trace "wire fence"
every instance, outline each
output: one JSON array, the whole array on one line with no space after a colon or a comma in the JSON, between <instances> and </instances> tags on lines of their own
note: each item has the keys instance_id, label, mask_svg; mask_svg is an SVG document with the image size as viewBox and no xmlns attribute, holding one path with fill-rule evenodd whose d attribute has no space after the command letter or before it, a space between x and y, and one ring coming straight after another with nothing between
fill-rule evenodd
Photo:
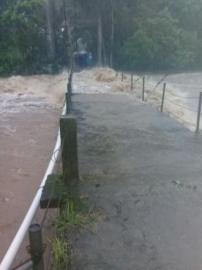
<instances>
[{"instance_id":1,"label":"wire fence","mask_svg":"<svg viewBox=\"0 0 202 270\"><path fill-rule=\"evenodd\" d=\"M200 124L202 101L202 93L201 95L202 88L198 87L193 87L193 84L187 85L182 84L184 83L166 83L169 75L167 74L163 75L156 83L154 80L150 80L150 76L136 76L132 73L128 74L128 73L121 72L121 81L124 81L125 79L130 80L130 89L132 93L136 94L136 96L140 98L144 102L150 102L158 105L161 112L165 112L166 111L174 114L173 110L175 106L177 108L182 111L180 112L186 113L188 112L193 114L196 116L192 116L192 122L189 122L192 126L195 121L195 132L198 133L200 129ZM173 91L179 91L184 88L191 89L196 92L196 95L182 94L176 93ZM187 119L183 121L187 123Z\"/></svg>"}]
</instances>

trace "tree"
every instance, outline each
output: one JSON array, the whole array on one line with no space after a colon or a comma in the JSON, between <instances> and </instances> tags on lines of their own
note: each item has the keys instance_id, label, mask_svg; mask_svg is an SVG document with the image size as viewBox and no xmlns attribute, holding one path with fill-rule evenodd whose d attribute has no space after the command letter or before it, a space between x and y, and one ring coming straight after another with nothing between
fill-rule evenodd
<instances>
[{"instance_id":1,"label":"tree","mask_svg":"<svg viewBox=\"0 0 202 270\"><path fill-rule=\"evenodd\" d=\"M16 72L22 71L22 68L28 72L34 69L38 69L37 64L39 61L45 61L46 55L46 51L45 44L46 40L44 24L43 8L42 4L40 0L26 0L18 1L16 0L7 2L1 10L0 23L0 61L1 63L0 72L9 72L12 70Z\"/></svg>"},{"instance_id":2,"label":"tree","mask_svg":"<svg viewBox=\"0 0 202 270\"><path fill-rule=\"evenodd\" d=\"M172 17L167 9L157 14L159 15L154 17L146 19L143 24L139 25L138 29L126 42L123 49L124 53L123 57L125 64L132 69L147 69L152 70L172 69L183 68L193 63L194 59L194 48L193 44L195 41L195 37L189 33L183 30L178 27L178 21L172 18Z\"/></svg>"},{"instance_id":3,"label":"tree","mask_svg":"<svg viewBox=\"0 0 202 270\"><path fill-rule=\"evenodd\" d=\"M100 65L107 64L116 68L135 69L178 69L194 67L202 67L202 15L202 0L106 0L36 0L0 0L0 73L43 72L49 72L53 66L71 66L73 52L75 48L76 40L81 36L88 44L88 50L92 52L96 61Z\"/></svg>"},{"instance_id":4,"label":"tree","mask_svg":"<svg viewBox=\"0 0 202 270\"><path fill-rule=\"evenodd\" d=\"M54 28L55 20L55 5L53 0L45 0L44 5L46 15L47 27L47 39L48 49L48 53L50 60L54 61L56 56L56 48L55 31L55 26Z\"/></svg>"}]
</instances>

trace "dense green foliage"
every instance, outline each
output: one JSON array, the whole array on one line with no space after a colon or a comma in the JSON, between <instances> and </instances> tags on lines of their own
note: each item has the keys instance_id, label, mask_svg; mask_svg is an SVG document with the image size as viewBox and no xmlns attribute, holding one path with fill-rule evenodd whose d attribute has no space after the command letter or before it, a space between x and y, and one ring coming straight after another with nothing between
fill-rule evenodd
<instances>
[{"instance_id":1,"label":"dense green foliage","mask_svg":"<svg viewBox=\"0 0 202 270\"><path fill-rule=\"evenodd\" d=\"M44 17L41 11L41 4L40 0L24 0L20 1L4 1L1 5L0 30L0 73L8 73L13 71L18 72L24 71L24 68L26 68L28 72L35 69L40 67L40 64L46 61L46 38L44 24Z\"/></svg>"},{"instance_id":2,"label":"dense green foliage","mask_svg":"<svg viewBox=\"0 0 202 270\"><path fill-rule=\"evenodd\" d=\"M76 40L80 37L87 41L89 50L93 52L95 61L98 57L97 48L98 43L103 64L113 64L113 67L140 70L164 70L202 68L202 0L107 0L37 0L1 0L0 5L0 74L31 73L47 72L54 66L63 66L69 63L71 54L75 47ZM98 17L101 21L101 26L98 30ZM98 40L98 32L102 35L102 39Z\"/></svg>"},{"instance_id":3,"label":"dense green foliage","mask_svg":"<svg viewBox=\"0 0 202 270\"><path fill-rule=\"evenodd\" d=\"M135 32L132 36L128 38L123 47L123 60L125 67L133 68L146 69L169 69L182 68L194 64L196 39L194 33L189 33L184 30L179 28L176 20L172 18L172 17L167 10L160 13L157 17L153 18L147 18Z\"/></svg>"},{"instance_id":4,"label":"dense green foliage","mask_svg":"<svg viewBox=\"0 0 202 270\"><path fill-rule=\"evenodd\" d=\"M47 20L45 13L44 2L41 0L1 0L0 5L0 74L15 74L22 73L26 74L35 73L48 72L53 71L53 67L57 64L56 60L51 58L48 52L48 48ZM58 55L63 55L58 58L58 63L60 60L63 65L64 63L63 56L65 55L64 50L64 44L63 40L64 38L61 33L57 33L56 27L54 30L57 36L57 45Z\"/></svg>"}]
</instances>

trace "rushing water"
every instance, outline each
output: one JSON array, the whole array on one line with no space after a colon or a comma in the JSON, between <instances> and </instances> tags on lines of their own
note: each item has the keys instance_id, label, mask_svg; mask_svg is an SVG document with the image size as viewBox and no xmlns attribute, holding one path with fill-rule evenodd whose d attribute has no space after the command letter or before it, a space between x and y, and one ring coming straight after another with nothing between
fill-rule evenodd
<instances>
[{"instance_id":1,"label":"rushing water","mask_svg":"<svg viewBox=\"0 0 202 270\"><path fill-rule=\"evenodd\" d=\"M0 126L1 130L0 135L1 142L0 159L1 185L0 200L1 204L0 209L0 216L5 216L6 220L1 220L0 225L0 257L2 256L16 232L17 228L21 221L41 179L48 160L49 154L55 139L59 114L55 107L62 106L66 89L67 73L62 73L56 76L45 75L24 77L20 76L16 76L5 79L0 79ZM159 106L162 94L162 83L167 81L167 87L165 103L165 112L194 130L196 121L196 114L199 92L202 91L202 73L189 73L175 74L165 77L165 75L147 75L146 79L147 101L152 103L155 106ZM130 76L125 76L124 82L121 82L120 76L116 76L115 72L108 70L103 70L101 75L99 70L92 70L74 74L73 89L75 93L82 93L119 94L122 92L126 93L140 100L142 86L140 77L136 75L134 79L134 88L131 92L130 85ZM162 82L156 87L159 81Z\"/></svg>"},{"instance_id":2,"label":"rushing water","mask_svg":"<svg viewBox=\"0 0 202 270\"><path fill-rule=\"evenodd\" d=\"M175 94L180 99L192 110L196 112L198 107L198 102L199 94L202 90L202 72L199 72L195 73L181 73L173 74L166 76L164 80L167 84L168 89L171 89L174 95ZM158 82L162 78L166 75L151 75L150 78Z\"/></svg>"}]
</instances>

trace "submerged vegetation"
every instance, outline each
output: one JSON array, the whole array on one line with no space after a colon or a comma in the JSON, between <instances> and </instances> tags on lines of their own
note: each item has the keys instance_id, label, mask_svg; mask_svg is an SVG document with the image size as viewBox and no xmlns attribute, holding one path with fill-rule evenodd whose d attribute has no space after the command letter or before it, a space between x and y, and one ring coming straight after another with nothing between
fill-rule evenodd
<instances>
[{"instance_id":1,"label":"submerged vegetation","mask_svg":"<svg viewBox=\"0 0 202 270\"><path fill-rule=\"evenodd\" d=\"M106 64L118 68L141 70L162 70L179 69L202 68L202 62L202 0L159 0L155 1L141 0L101 0L60 0L56 1L50 0L1 0L0 5L0 74L38 73L47 72L55 72L61 67L69 65L71 58L72 52L76 50L76 40L81 37L87 44L88 50L92 52L94 61L101 65Z\"/></svg>"}]
</instances>

